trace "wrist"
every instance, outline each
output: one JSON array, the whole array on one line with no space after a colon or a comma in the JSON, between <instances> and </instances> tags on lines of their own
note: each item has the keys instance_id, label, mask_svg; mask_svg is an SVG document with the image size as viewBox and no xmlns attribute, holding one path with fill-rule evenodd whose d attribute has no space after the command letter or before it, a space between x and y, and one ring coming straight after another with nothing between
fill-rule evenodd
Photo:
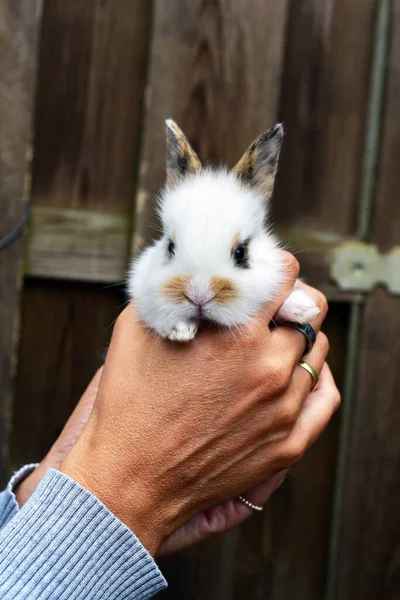
<instances>
[{"instance_id":1,"label":"wrist","mask_svg":"<svg viewBox=\"0 0 400 600\"><path fill-rule=\"evenodd\" d=\"M145 486L141 486L139 481L132 481L126 477L121 476L117 471L107 467L102 461L97 460L85 452L79 453L75 447L60 465L59 470L94 495L103 504L123 523L132 531L151 555L155 556L159 547L164 540L166 534L163 518L157 510L156 503L152 500L151 495L145 492Z\"/></svg>"},{"instance_id":2,"label":"wrist","mask_svg":"<svg viewBox=\"0 0 400 600\"><path fill-rule=\"evenodd\" d=\"M13 492L15 496L17 503L20 509L29 499L36 489L46 472L49 467L46 463L44 459L41 463L34 468L31 472L18 483L13 487Z\"/></svg>"}]
</instances>

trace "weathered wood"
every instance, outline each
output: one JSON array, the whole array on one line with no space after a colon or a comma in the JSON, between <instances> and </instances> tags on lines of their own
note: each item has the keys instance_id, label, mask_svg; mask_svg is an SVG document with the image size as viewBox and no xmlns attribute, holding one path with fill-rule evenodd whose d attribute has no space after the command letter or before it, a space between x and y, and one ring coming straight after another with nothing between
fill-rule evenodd
<instances>
[{"instance_id":1,"label":"weathered wood","mask_svg":"<svg viewBox=\"0 0 400 600\"><path fill-rule=\"evenodd\" d=\"M44 5L37 101L35 149L33 168L33 197L45 205L131 214L141 127L141 110L147 62L147 50L151 11L151 4L146 0L67 0L47 0Z\"/></svg>"},{"instance_id":2,"label":"weathered wood","mask_svg":"<svg viewBox=\"0 0 400 600\"><path fill-rule=\"evenodd\" d=\"M17 226L23 215L26 198L26 177L29 161L31 137L32 107L36 61L36 44L41 12L41 0L0 0L0 239ZM20 271L20 260L23 240L18 240L0 253L0 486L4 483L8 469L7 443L10 420L12 388L12 382L15 371L15 353L12 346L17 344L17 333L16 329L21 282Z\"/></svg>"},{"instance_id":3,"label":"weathered wood","mask_svg":"<svg viewBox=\"0 0 400 600\"><path fill-rule=\"evenodd\" d=\"M32 179L34 204L34 218L28 255L28 272L47 277L72 277L107 281L113 272L113 280L123 280L123 265L128 253L141 125L149 30L151 18L151 3L146 0L45 0L42 32L35 127L35 154ZM14 466L41 457L47 450L98 365L105 339L112 330L107 330L123 301L113 290L79 284L28 280L24 294L22 332L16 390L16 409L12 435L12 459ZM74 241L69 234L72 226L75 230ZM54 239L54 249L49 247Z\"/></svg>"},{"instance_id":4,"label":"weathered wood","mask_svg":"<svg viewBox=\"0 0 400 600\"><path fill-rule=\"evenodd\" d=\"M179 0L168 5L160 0L155 6L147 109L135 225L135 249L147 243L157 232L153 198L164 179L164 119L171 116L181 125L203 160L221 160L232 166L252 138L280 117L286 124L286 151L273 204L279 228L290 228L289 234L282 236L298 254L309 281L332 291L329 276L330 255L335 245L352 232L362 147L374 2L344 1L257 2L250 11L245 3L213 0L187 2ZM171 582L170 598L230 599L234 597L312 600L320 600L323 594L336 448L336 422L309 455L261 519L254 518L240 530L167 561L167 575ZM332 352L338 365L343 365L346 307L336 308L335 326L329 330L333 339ZM337 39L351 39L356 48L357 70L349 67L347 47L343 50ZM302 239L289 238L298 229L316 234L312 247ZM314 122L316 100L322 105L318 113L318 126Z\"/></svg>"},{"instance_id":5,"label":"weathered wood","mask_svg":"<svg viewBox=\"0 0 400 600\"><path fill-rule=\"evenodd\" d=\"M400 597L400 521L399 516L400 494L399 478L400 466L400 406L398 401L400 386L399 360L400 354L400 299L380 289L369 296L365 307L357 391L355 402L352 443L350 450L348 478L344 505L345 509L340 552L340 566L337 598L341 600L389 600ZM388 70L388 82L383 122L383 135L378 182L372 227L372 241L379 244L382 251L400 243L400 217L398 205L400 190L400 174L398 166L400 147L400 109L398 100L400 89L400 6L394 2L391 49Z\"/></svg>"},{"instance_id":6,"label":"weathered wood","mask_svg":"<svg viewBox=\"0 0 400 600\"><path fill-rule=\"evenodd\" d=\"M276 121L284 37L284 28L288 1L255 0L250 7L247 3L230 0L176 0L169 2L158 0L154 7L153 35L147 96L148 100L144 129L144 138L135 225L134 248L142 247L156 234L153 197L165 180L165 160L164 119L171 117L178 122L204 161L225 161L233 167L253 138Z\"/></svg>"},{"instance_id":7,"label":"weathered wood","mask_svg":"<svg viewBox=\"0 0 400 600\"><path fill-rule=\"evenodd\" d=\"M26 275L39 277L115 283L122 282L126 276L128 260L130 252L129 247L130 220L123 215L89 211L75 210L55 207L35 206L30 230L25 269Z\"/></svg>"},{"instance_id":8,"label":"weathered wood","mask_svg":"<svg viewBox=\"0 0 400 600\"><path fill-rule=\"evenodd\" d=\"M65 279L111 283L121 283L126 277L129 255L129 244L130 220L123 215L83 210L78 210L41 206L34 207L26 251L25 274L29 276L58 279ZM297 229L277 229L279 234L286 247L295 254L299 253L299 258L303 265L302 276L311 281L325 293L330 300L348 302L360 296L356 294L342 292L329 282L331 265L336 249L347 240L340 236Z\"/></svg>"},{"instance_id":9,"label":"weathered wood","mask_svg":"<svg viewBox=\"0 0 400 600\"><path fill-rule=\"evenodd\" d=\"M331 340L331 361L340 384L346 355L347 307L342 303L353 297L337 291L329 280L329 264L335 246L352 235L357 207L375 0L256 0L250 4L239 0L101 0L46 0L41 50L34 172L35 218L32 229L27 272L36 275L118 281L126 258L127 221L131 224L151 10L154 3L153 35L137 205L134 242L142 247L157 233L152 200L164 179L164 118L173 117L180 123L204 160L223 160L232 166L252 138L275 121L283 119L287 132L272 213L283 239L298 256L307 279L343 304L333 306L325 328ZM171 587L165 597L189 600L230 600L234 598L320 600L323 596L339 414L321 439L292 474L261 516L256 515L238 530L162 562ZM398 305L378 291L367 302L360 381L358 392L340 571L340 600L391 598L398 595L396 545L398 492L392 473L398 466L398 408L392 404L399 386L395 361L398 350ZM28 280L25 293L11 458L13 466L42 457L57 434L97 365L119 302L119 292L92 286ZM374 240L397 244L398 216L392 199L398 187L397 164L400 115L396 107L398 66L393 51L381 181ZM97 218L92 229L89 217Z\"/></svg>"},{"instance_id":10,"label":"weathered wood","mask_svg":"<svg viewBox=\"0 0 400 600\"><path fill-rule=\"evenodd\" d=\"M293 0L291 5L286 36L286 48L280 112L287 133L284 142L276 196L273 202L273 214L280 225L350 235L354 233L358 198L368 92L371 52L376 0Z\"/></svg>"},{"instance_id":11,"label":"weathered wood","mask_svg":"<svg viewBox=\"0 0 400 600\"><path fill-rule=\"evenodd\" d=\"M103 355L112 332L112 325L124 300L121 290L113 287L105 289L93 284L51 282L28 280L25 284L21 314L21 336L15 397L13 425L10 448L11 465L15 468L36 460L41 460L57 437L79 398L102 361Z\"/></svg>"}]
</instances>

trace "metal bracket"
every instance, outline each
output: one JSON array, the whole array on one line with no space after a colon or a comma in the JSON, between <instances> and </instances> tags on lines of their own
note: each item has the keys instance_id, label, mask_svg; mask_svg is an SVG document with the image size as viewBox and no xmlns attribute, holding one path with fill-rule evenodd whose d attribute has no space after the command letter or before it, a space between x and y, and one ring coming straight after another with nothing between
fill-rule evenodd
<instances>
[{"instance_id":1,"label":"metal bracket","mask_svg":"<svg viewBox=\"0 0 400 600\"><path fill-rule=\"evenodd\" d=\"M360 242L345 242L337 248L334 251L330 274L333 279L341 290L347 291L364 292L369 292L379 285L384 285L390 293L396 295L400 294L400 246L394 247L386 254L380 254L376 246Z\"/></svg>"}]
</instances>

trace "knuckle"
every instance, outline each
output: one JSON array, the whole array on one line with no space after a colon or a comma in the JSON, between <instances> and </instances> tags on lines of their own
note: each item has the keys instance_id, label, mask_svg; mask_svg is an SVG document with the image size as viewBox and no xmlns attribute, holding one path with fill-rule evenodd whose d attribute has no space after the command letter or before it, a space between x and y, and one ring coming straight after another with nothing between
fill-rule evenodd
<instances>
[{"instance_id":1,"label":"knuckle","mask_svg":"<svg viewBox=\"0 0 400 600\"><path fill-rule=\"evenodd\" d=\"M283 459L286 464L290 465L295 464L302 458L304 454L306 449L306 445L304 441L298 436L295 438L291 439L286 442L283 453L284 454Z\"/></svg>"},{"instance_id":2,"label":"knuckle","mask_svg":"<svg viewBox=\"0 0 400 600\"><path fill-rule=\"evenodd\" d=\"M294 255L286 251L283 251L285 265L287 271L290 276L293 276L293 278L297 278L299 274L300 270L300 266L298 261Z\"/></svg>"},{"instance_id":3,"label":"knuckle","mask_svg":"<svg viewBox=\"0 0 400 600\"><path fill-rule=\"evenodd\" d=\"M281 403L279 410L279 418L280 422L283 427L291 427L296 420L298 415L297 405L292 401L286 401Z\"/></svg>"},{"instance_id":4,"label":"knuckle","mask_svg":"<svg viewBox=\"0 0 400 600\"><path fill-rule=\"evenodd\" d=\"M319 307L323 317L325 317L328 311L328 301L326 297L323 293L316 289L315 294L315 300L318 307Z\"/></svg>"},{"instance_id":5,"label":"knuckle","mask_svg":"<svg viewBox=\"0 0 400 600\"><path fill-rule=\"evenodd\" d=\"M291 377L291 372L287 365L286 365L281 361L277 360L269 365L269 374L270 382L275 390L279 393L285 391L288 387L290 383Z\"/></svg>"},{"instance_id":6,"label":"knuckle","mask_svg":"<svg viewBox=\"0 0 400 600\"><path fill-rule=\"evenodd\" d=\"M341 394L338 389L336 389L333 398L333 404L335 412L337 410L338 410L341 404Z\"/></svg>"},{"instance_id":7,"label":"knuckle","mask_svg":"<svg viewBox=\"0 0 400 600\"><path fill-rule=\"evenodd\" d=\"M329 352L330 346L329 340L325 333L319 331L318 336L321 349L321 353L326 357L327 356Z\"/></svg>"}]
</instances>

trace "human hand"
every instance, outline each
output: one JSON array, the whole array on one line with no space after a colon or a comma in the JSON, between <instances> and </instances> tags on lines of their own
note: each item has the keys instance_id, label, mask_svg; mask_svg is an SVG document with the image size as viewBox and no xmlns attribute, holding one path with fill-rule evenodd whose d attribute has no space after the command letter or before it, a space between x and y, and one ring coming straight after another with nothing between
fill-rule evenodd
<instances>
[{"instance_id":1,"label":"human hand","mask_svg":"<svg viewBox=\"0 0 400 600\"><path fill-rule=\"evenodd\" d=\"M263 310L240 334L213 329L201 332L196 344L177 347L144 330L135 318L134 307L130 305L119 318L115 327L95 406L81 436L59 468L94 493L118 517L135 532L152 554L174 531L201 511L229 500L263 479L293 464L325 427L340 400L335 386L320 402L311 399L309 374L296 367L305 347L302 335L288 328L268 329ZM274 314L290 292L298 272L297 262L287 254L289 276L281 296L264 308L267 314ZM326 337L319 333L314 349L307 360L320 372L329 346ZM318 294L317 302L322 310L313 326L318 330L326 311L326 304L322 296ZM239 334L240 343L234 343Z\"/></svg>"},{"instance_id":2,"label":"human hand","mask_svg":"<svg viewBox=\"0 0 400 600\"><path fill-rule=\"evenodd\" d=\"M221 505L207 510L194 517L171 534L161 545L157 553L158 556L169 555L215 535L224 533L239 525L254 513L251 509L236 498ZM263 506L284 481L288 472L287 468L268 478L245 492L244 496L252 503ZM334 397L338 392L329 366L325 363L320 374L318 386L314 391L310 392L310 398L305 402L325 402L328 397Z\"/></svg>"},{"instance_id":3,"label":"human hand","mask_svg":"<svg viewBox=\"0 0 400 600\"><path fill-rule=\"evenodd\" d=\"M78 438L90 415L97 393L103 366L96 373L78 403L59 436L48 453L35 470L18 485L14 491L18 503L21 508L32 494L49 468L58 469L67 454ZM214 534L224 532L238 525L251 515L251 509L235 499L220 506L216 507L197 515L181 526L163 543L159 550L158 554L170 554L183 549L205 539ZM259 484L246 493L250 500L264 505L284 479L286 472L283 471Z\"/></svg>"}]
</instances>

